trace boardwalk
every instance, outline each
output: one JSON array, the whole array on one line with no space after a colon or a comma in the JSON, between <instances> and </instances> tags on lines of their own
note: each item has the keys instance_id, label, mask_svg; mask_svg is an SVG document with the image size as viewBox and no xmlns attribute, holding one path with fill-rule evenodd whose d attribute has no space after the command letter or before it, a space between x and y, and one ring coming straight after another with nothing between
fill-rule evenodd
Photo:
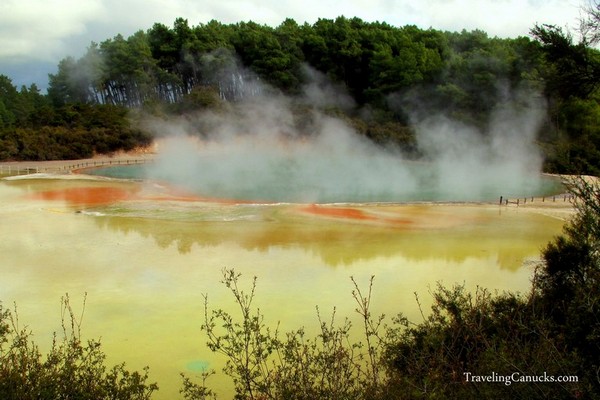
<instances>
[{"instance_id":1,"label":"boardwalk","mask_svg":"<svg viewBox=\"0 0 600 400\"><path fill-rule=\"evenodd\" d=\"M36 173L40 173L63 174L72 172L80 169L114 165L120 165L141 164L153 161L155 154L136 154L134 155L124 154L111 157L106 156L87 159L73 160L34 161L12 162L0 162L0 175L4 176L13 175L22 175Z\"/></svg>"}]
</instances>

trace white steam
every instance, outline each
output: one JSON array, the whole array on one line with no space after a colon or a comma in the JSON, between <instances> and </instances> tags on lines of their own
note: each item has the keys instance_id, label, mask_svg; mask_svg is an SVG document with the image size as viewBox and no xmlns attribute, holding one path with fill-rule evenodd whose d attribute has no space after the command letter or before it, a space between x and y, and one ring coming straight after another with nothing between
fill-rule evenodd
<instances>
[{"instance_id":1,"label":"white steam","mask_svg":"<svg viewBox=\"0 0 600 400\"><path fill-rule=\"evenodd\" d=\"M373 201L392 202L430 200L492 200L501 196L532 195L540 189L541 156L532 142L545 113L544 105L532 95L498 106L485 133L442 116L432 116L415 122L419 149L424 155L422 160L406 160L399 153L381 148L358 134L344 121L316 111L310 105L342 107L350 105L350 97L338 88L328 85L322 75L311 72L315 79L308 85L301 100L276 95L251 97L232 105L227 112L205 112L184 123L153 123L157 131L169 133L161 145L157 162L152 165L149 177L163 179L207 197L260 201L303 202L362 202ZM304 111L305 124L298 121L298 104Z\"/></svg>"},{"instance_id":2,"label":"white steam","mask_svg":"<svg viewBox=\"0 0 600 400\"><path fill-rule=\"evenodd\" d=\"M417 139L419 147L428 159L435 185L451 197L461 197L459 193L464 193L465 197L478 198L484 197L486 193L497 192L498 195L521 195L534 194L539 190L542 183L539 178L543 161L539 150L534 143L536 135L545 115L545 106L538 96L531 94L527 96L520 96L520 101L507 101L496 109L492 114L487 130L483 132L477 129L438 115L416 122Z\"/></svg>"},{"instance_id":3,"label":"white steam","mask_svg":"<svg viewBox=\"0 0 600 400\"><path fill-rule=\"evenodd\" d=\"M208 139L193 139L189 136L180 135L172 136L162 144L157 162L152 167L151 176L172 182L209 197L222 197L263 201L307 202L376 201L383 196L383 200L392 201L394 194L416 192L417 182L397 156L385 153L368 141L358 136L343 121L317 114L316 130L310 137L298 132L287 120L285 113L270 113L264 111L278 109L280 104L264 104L264 100L249 107L261 109L259 116L244 111L237 115L244 120L232 119L225 115Z\"/></svg>"},{"instance_id":4,"label":"white steam","mask_svg":"<svg viewBox=\"0 0 600 400\"><path fill-rule=\"evenodd\" d=\"M346 111L350 110L355 107L354 99L345 91L342 85L336 85L330 82L327 77L323 73L312 68L304 64L302 69L307 82L303 87L303 100L309 104L321 109L325 109L333 107Z\"/></svg>"}]
</instances>

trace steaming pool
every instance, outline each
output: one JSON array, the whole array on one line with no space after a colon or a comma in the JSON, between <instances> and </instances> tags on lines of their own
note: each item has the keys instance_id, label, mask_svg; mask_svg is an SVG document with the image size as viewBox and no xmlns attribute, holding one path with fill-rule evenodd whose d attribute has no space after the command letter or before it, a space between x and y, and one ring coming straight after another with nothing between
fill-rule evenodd
<instances>
[{"instance_id":1,"label":"steaming pool","mask_svg":"<svg viewBox=\"0 0 600 400\"><path fill-rule=\"evenodd\" d=\"M81 175L7 180L0 180L0 274L0 299L6 307L17 303L20 323L28 326L43 351L50 347L53 331L60 331L60 297L68 292L76 313L81 310L82 297L87 293L87 302L81 331L86 338L101 338L109 366L125 360L127 368L139 370L148 364L152 381L158 381L157 399L179 398L180 371L194 377L202 367L214 368L219 373L208 381L222 399L231 397L231 383L220 371L225 361L209 352L200 328L203 316L203 294L208 294L210 305L235 312L236 308L226 289L220 284L222 267L236 268L247 288L253 275L258 277L256 304L273 327L280 320L282 332L305 326L310 333L317 330L316 305L325 316L335 305L339 322L354 313L350 275L366 287L370 276L375 275L372 313L392 315L401 312L414 322L422 320L413 296L416 291L425 308L431 303L428 293L439 282L446 284L463 283L470 289L480 286L495 290L528 291L532 265L539 257L540 249L559 232L571 211L566 202L531 202L524 206L498 206L495 192L488 203L371 203L319 204L296 202L241 202L228 193L218 193L209 199L185 188L174 188L159 181L116 180Z\"/></svg>"},{"instance_id":2,"label":"steaming pool","mask_svg":"<svg viewBox=\"0 0 600 400\"><path fill-rule=\"evenodd\" d=\"M519 179L515 180L512 174L509 179L483 176L483 182L476 169L463 176L454 177L444 176L423 162L410 165L408 175L396 179L387 177L379 182L369 170L370 175L362 176L354 171L343 172L339 167L333 171L306 171L306 165L300 166L293 160L279 160L268 168L268 173L263 173L264 169L248 166L231 168L222 175L214 172L218 163L209 158L199 165L194 166L195 173L180 170L166 171L152 164L114 166L85 170L92 175L123 179L140 179L167 182L193 193L213 198L247 202L328 203L392 203L415 202L461 202L494 201L500 197L513 198L528 196L544 196L561 191L561 184L557 179L537 174L518 174ZM470 183L476 179L476 184Z\"/></svg>"}]
</instances>

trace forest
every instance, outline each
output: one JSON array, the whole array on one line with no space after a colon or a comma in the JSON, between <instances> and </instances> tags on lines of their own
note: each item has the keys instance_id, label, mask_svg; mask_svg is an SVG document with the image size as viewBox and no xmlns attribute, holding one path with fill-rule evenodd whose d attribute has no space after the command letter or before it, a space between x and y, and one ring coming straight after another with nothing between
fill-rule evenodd
<instances>
[{"instance_id":1,"label":"forest","mask_svg":"<svg viewBox=\"0 0 600 400\"><path fill-rule=\"evenodd\" d=\"M215 20L193 26L184 18L176 19L172 27L157 23L126 38L119 35L99 43L92 43L81 58L67 57L59 62L56 73L50 74L47 94L42 94L36 86L15 88L8 77L0 75L0 160L42 160L80 158L148 145L153 137L138 123L147 114L165 118L188 115L206 108L221 110L222 106L272 91L293 97L301 94L315 71L343 89L353 101L347 107L329 106L323 111L345 119L362 135L381 145L393 145L408 155L418 156L411 117L417 103L421 112L436 113L478 127L485 127L493 110L507 101L519 101L519 96L537 96L547 105L547 115L539 130L536 143L546 160L544 168L547 172L600 174L598 79L600 72L600 55L592 39L575 40L571 33L555 26L535 25L529 36L505 39L490 37L483 31L448 32L411 26L397 27L381 22L366 22L358 18L338 17L301 25L289 18L275 28L248 21L226 25ZM307 106L298 106L295 111L301 122Z\"/></svg>"}]
</instances>

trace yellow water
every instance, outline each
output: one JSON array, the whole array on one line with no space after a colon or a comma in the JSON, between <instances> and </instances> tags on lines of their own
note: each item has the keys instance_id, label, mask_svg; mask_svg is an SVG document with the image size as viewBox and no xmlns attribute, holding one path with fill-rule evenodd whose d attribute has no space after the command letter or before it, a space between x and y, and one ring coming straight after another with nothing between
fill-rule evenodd
<instances>
[{"instance_id":1,"label":"yellow water","mask_svg":"<svg viewBox=\"0 0 600 400\"><path fill-rule=\"evenodd\" d=\"M392 315L401 312L417 323L421 318L413 295L416 291L425 306L430 304L428 292L439 282L449 285L462 282L471 289L480 286L495 290L528 291L532 262L537 259L541 248L561 230L564 220L514 207L502 207L492 204L349 205L319 208L286 204L260 205L218 203L157 196L157 188L134 183L75 180L0 181L0 299L6 307L16 301L21 324L30 326L41 349L48 349L53 331L60 331L60 297L68 292L77 313L86 292L87 302L82 328L86 338L101 338L110 365L125 361L128 369L141 369L148 364L152 380L158 381L157 399L178 398L181 371L196 376L193 365L205 363L220 372L224 361L207 351L201 326L203 318L203 294L208 294L211 306L234 311L233 302L220 281L222 267L234 268L243 274L243 283L249 285L251 276L258 276L257 303L271 325L281 321L283 331L305 326L309 332L317 328L315 305L326 315L335 306L340 321L354 312L350 275L366 288L370 275L375 275L373 313ZM137 195L97 204L74 201L78 188L116 188ZM208 382L222 395L230 394L230 382L220 373ZM67 189L63 197L55 193Z\"/></svg>"}]
</instances>

